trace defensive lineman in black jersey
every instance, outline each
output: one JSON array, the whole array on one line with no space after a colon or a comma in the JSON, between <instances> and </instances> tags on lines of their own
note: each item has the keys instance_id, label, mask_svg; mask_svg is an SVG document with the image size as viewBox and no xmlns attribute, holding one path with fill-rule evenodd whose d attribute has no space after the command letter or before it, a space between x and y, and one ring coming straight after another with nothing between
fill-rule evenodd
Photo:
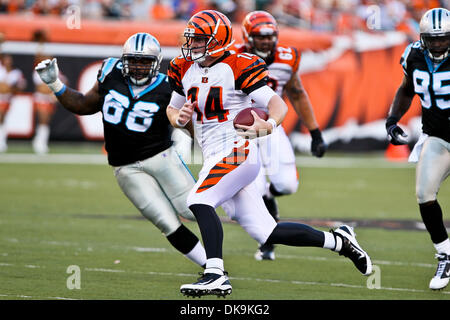
<instances>
[{"instance_id":1,"label":"defensive lineman in black jersey","mask_svg":"<svg viewBox=\"0 0 450 320\"><path fill-rule=\"evenodd\" d=\"M386 127L391 143L396 145L408 143L407 136L397 124L400 119L407 111L415 94L420 97L422 108L422 134L411 153L409 161L418 162L416 169L416 195L422 218L437 252L438 266L436 272L429 285L432 290L442 289L448 285L450 277L450 243L446 229L443 222L442 210L437 200L437 194L441 184L450 174L450 59L448 58L450 42L450 12L442 8L427 10L420 22L420 41L410 44L406 49L401 59L401 64L404 71L404 79L397 92L386 122Z\"/></svg>"},{"instance_id":2,"label":"defensive lineman in black jersey","mask_svg":"<svg viewBox=\"0 0 450 320\"><path fill-rule=\"evenodd\" d=\"M75 114L84 115L102 112L104 131L105 147L108 154L108 162L113 168L118 183L123 192L143 215L161 231L175 248L192 261L203 267L207 261L205 251L198 238L180 222L179 215L191 220L195 219L191 211L187 208L186 201L189 192L196 182L172 145L170 125L166 115L166 108L171 98L171 90L165 74L158 72L162 57L160 45L156 38L146 33L136 33L125 42L121 59L109 58L104 61L97 77L97 82L86 95L67 87L58 79L58 68L56 59L43 61L35 68L41 78L50 88L64 107Z\"/></svg>"}]
</instances>

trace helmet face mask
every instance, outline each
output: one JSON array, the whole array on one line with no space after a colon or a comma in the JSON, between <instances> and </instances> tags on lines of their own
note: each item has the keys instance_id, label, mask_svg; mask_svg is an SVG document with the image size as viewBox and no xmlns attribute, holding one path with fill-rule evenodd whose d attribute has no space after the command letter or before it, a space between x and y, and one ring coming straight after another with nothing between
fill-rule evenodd
<instances>
[{"instance_id":1,"label":"helmet face mask","mask_svg":"<svg viewBox=\"0 0 450 320\"><path fill-rule=\"evenodd\" d=\"M214 49L214 48L218 43L216 39L211 35L207 35L185 32L184 37L186 38L186 42L183 44L182 49L183 56L187 61L191 61L202 62L204 61L209 51Z\"/></svg>"},{"instance_id":2,"label":"helmet face mask","mask_svg":"<svg viewBox=\"0 0 450 320\"><path fill-rule=\"evenodd\" d=\"M421 35L421 41L423 46L428 50L430 58L435 62L439 62L446 58L448 55L450 43L450 32L441 36L429 35L425 34Z\"/></svg>"},{"instance_id":3,"label":"helmet face mask","mask_svg":"<svg viewBox=\"0 0 450 320\"><path fill-rule=\"evenodd\" d=\"M420 40L422 48L426 50L429 57L433 62L438 63L448 57L450 44L450 13L448 10L441 8L436 8L428 11L424 14L420 22Z\"/></svg>"},{"instance_id":4,"label":"helmet face mask","mask_svg":"<svg viewBox=\"0 0 450 320\"><path fill-rule=\"evenodd\" d=\"M277 43L277 35L275 34L269 35L265 35L258 33L260 34L252 34L249 38L249 43L252 51L260 57L264 59L267 58L273 54L275 47Z\"/></svg>"},{"instance_id":5,"label":"helmet face mask","mask_svg":"<svg viewBox=\"0 0 450 320\"><path fill-rule=\"evenodd\" d=\"M278 29L276 20L274 19L272 15L264 11L255 11L249 13L244 19L242 26L243 36L246 45L250 50L251 52L256 54L261 58L265 59L273 55L278 41Z\"/></svg>"},{"instance_id":6,"label":"helmet face mask","mask_svg":"<svg viewBox=\"0 0 450 320\"><path fill-rule=\"evenodd\" d=\"M232 41L232 32L231 23L228 18L219 12L212 10L203 10L191 17L184 31L184 36L186 40L181 49L183 56L186 61L195 61L201 64L208 57L216 58L221 56L234 41Z\"/></svg>"},{"instance_id":7,"label":"helmet face mask","mask_svg":"<svg viewBox=\"0 0 450 320\"><path fill-rule=\"evenodd\" d=\"M152 79L158 75L162 56L161 49L158 41L152 35L145 33L139 33L130 37L126 42L123 49L123 53L121 59L123 64L122 73L127 78L135 85L141 86L149 83Z\"/></svg>"}]
</instances>

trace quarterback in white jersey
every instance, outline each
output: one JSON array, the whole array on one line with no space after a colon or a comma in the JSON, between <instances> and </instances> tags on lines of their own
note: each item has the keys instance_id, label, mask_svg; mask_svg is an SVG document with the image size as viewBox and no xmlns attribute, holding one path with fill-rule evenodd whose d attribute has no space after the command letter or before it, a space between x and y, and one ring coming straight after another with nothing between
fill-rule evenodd
<instances>
[{"instance_id":1,"label":"quarterback in white jersey","mask_svg":"<svg viewBox=\"0 0 450 320\"><path fill-rule=\"evenodd\" d=\"M237 53L250 52L265 60L269 71L268 85L280 96L286 95L292 103L294 109L310 132L312 137L311 152L317 157L322 157L328 147L324 142L309 99L305 89L303 87L298 72L300 61L300 53L293 47L278 45L278 29L276 20L268 13L264 11L255 11L247 14L242 23L242 27L244 43L236 45L231 49ZM268 210L278 222L279 214L275 197L292 194L297 191L299 183L299 174L296 167L294 150L281 124L270 136L259 138L257 142L262 160L263 167L257 179L257 184ZM260 247L254 256L258 260L275 260L273 245L268 247Z\"/></svg>"},{"instance_id":2,"label":"quarterback in white jersey","mask_svg":"<svg viewBox=\"0 0 450 320\"><path fill-rule=\"evenodd\" d=\"M260 159L257 146L253 141L243 138L271 134L287 114L287 105L267 84L268 71L265 62L254 54L233 54L228 51L232 38L231 24L227 17L221 13L213 10L203 10L191 17L184 32L186 42L182 48L183 56L172 59L168 71L169 81L174 91L167 110L168 117L172 125L177 128L194 125L195 133L204 155L204 162L196 184L189 194L187 201L189 207L196 218L202 236L207 258L206 267L202 277L196 283L181 285L180 292L188 296L217 295L226 295L231 293L232 287L225 271L222 253L223 231L220 220L215 210L218 206L222 206L229 217L239 223L249 235L261 244L283 244L295 246L311 246L331 249L351 259L359 270L366 275L370 274L372 269L370 258L359 246L350 227L344 226L330 232L323 232L302 224L294 223L277 223L268 211L254 181L260 170ZM268 110L269 118L266 122L253 111L254 121L253 126L238 126L245 131L237 132L233 126L233 119L240 110L251 106L251 100Z\"/></svg>"}]
</instances>

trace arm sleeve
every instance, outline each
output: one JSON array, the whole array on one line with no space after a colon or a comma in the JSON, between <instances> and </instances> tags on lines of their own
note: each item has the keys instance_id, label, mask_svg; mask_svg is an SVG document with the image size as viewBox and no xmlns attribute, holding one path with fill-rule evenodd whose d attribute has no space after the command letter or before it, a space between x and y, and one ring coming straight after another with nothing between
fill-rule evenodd
<instances>
[{"instance_id":1,"label":"arm sleeve","mask_svg":"<svg viewBox=\"0 0 450 320\"><path fill-rule=\"evenodd\" d=\"M265 85L253 91L249 94L249 95L253 101L254 100L257 106L261 108L265 108L267 107L270 100L276 94L269 86Z\"/></svg>"},{"instance_id":2,"label":"arm sleeve","mask_svg":"<svg viewBox=\"0 0 450 320\"><path fill-rule=\"evenodd\" d=\"M186 101L186 100L185 96L181 95L175 91L173 91L171 97L169 104L169 106L170 106L174 108L179 109L183 106Z\"/></svg>"}]
</instances>

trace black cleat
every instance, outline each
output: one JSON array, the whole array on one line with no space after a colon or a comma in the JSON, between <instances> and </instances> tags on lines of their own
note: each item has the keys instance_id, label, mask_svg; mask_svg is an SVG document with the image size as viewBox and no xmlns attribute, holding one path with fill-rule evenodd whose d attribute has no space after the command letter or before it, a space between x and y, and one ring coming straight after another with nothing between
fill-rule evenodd
<instances>
[{"instance_id":1,"label":"black cleat","mask_svg":"<svg viewBox=\"0 0 450 320\"><path fill-rule=\"evenodd\" d=\"M353 230L353 228L347 225L342 225L336 229L330 231L335 237L336 243L336 247L334 251L339 252L339 255L342 255L350 259L361 273L366 276L370 275L372 272L372 263L370 258L368 254L361 248L356 240L356 235Z\"/></svg>"}]
</instances>

